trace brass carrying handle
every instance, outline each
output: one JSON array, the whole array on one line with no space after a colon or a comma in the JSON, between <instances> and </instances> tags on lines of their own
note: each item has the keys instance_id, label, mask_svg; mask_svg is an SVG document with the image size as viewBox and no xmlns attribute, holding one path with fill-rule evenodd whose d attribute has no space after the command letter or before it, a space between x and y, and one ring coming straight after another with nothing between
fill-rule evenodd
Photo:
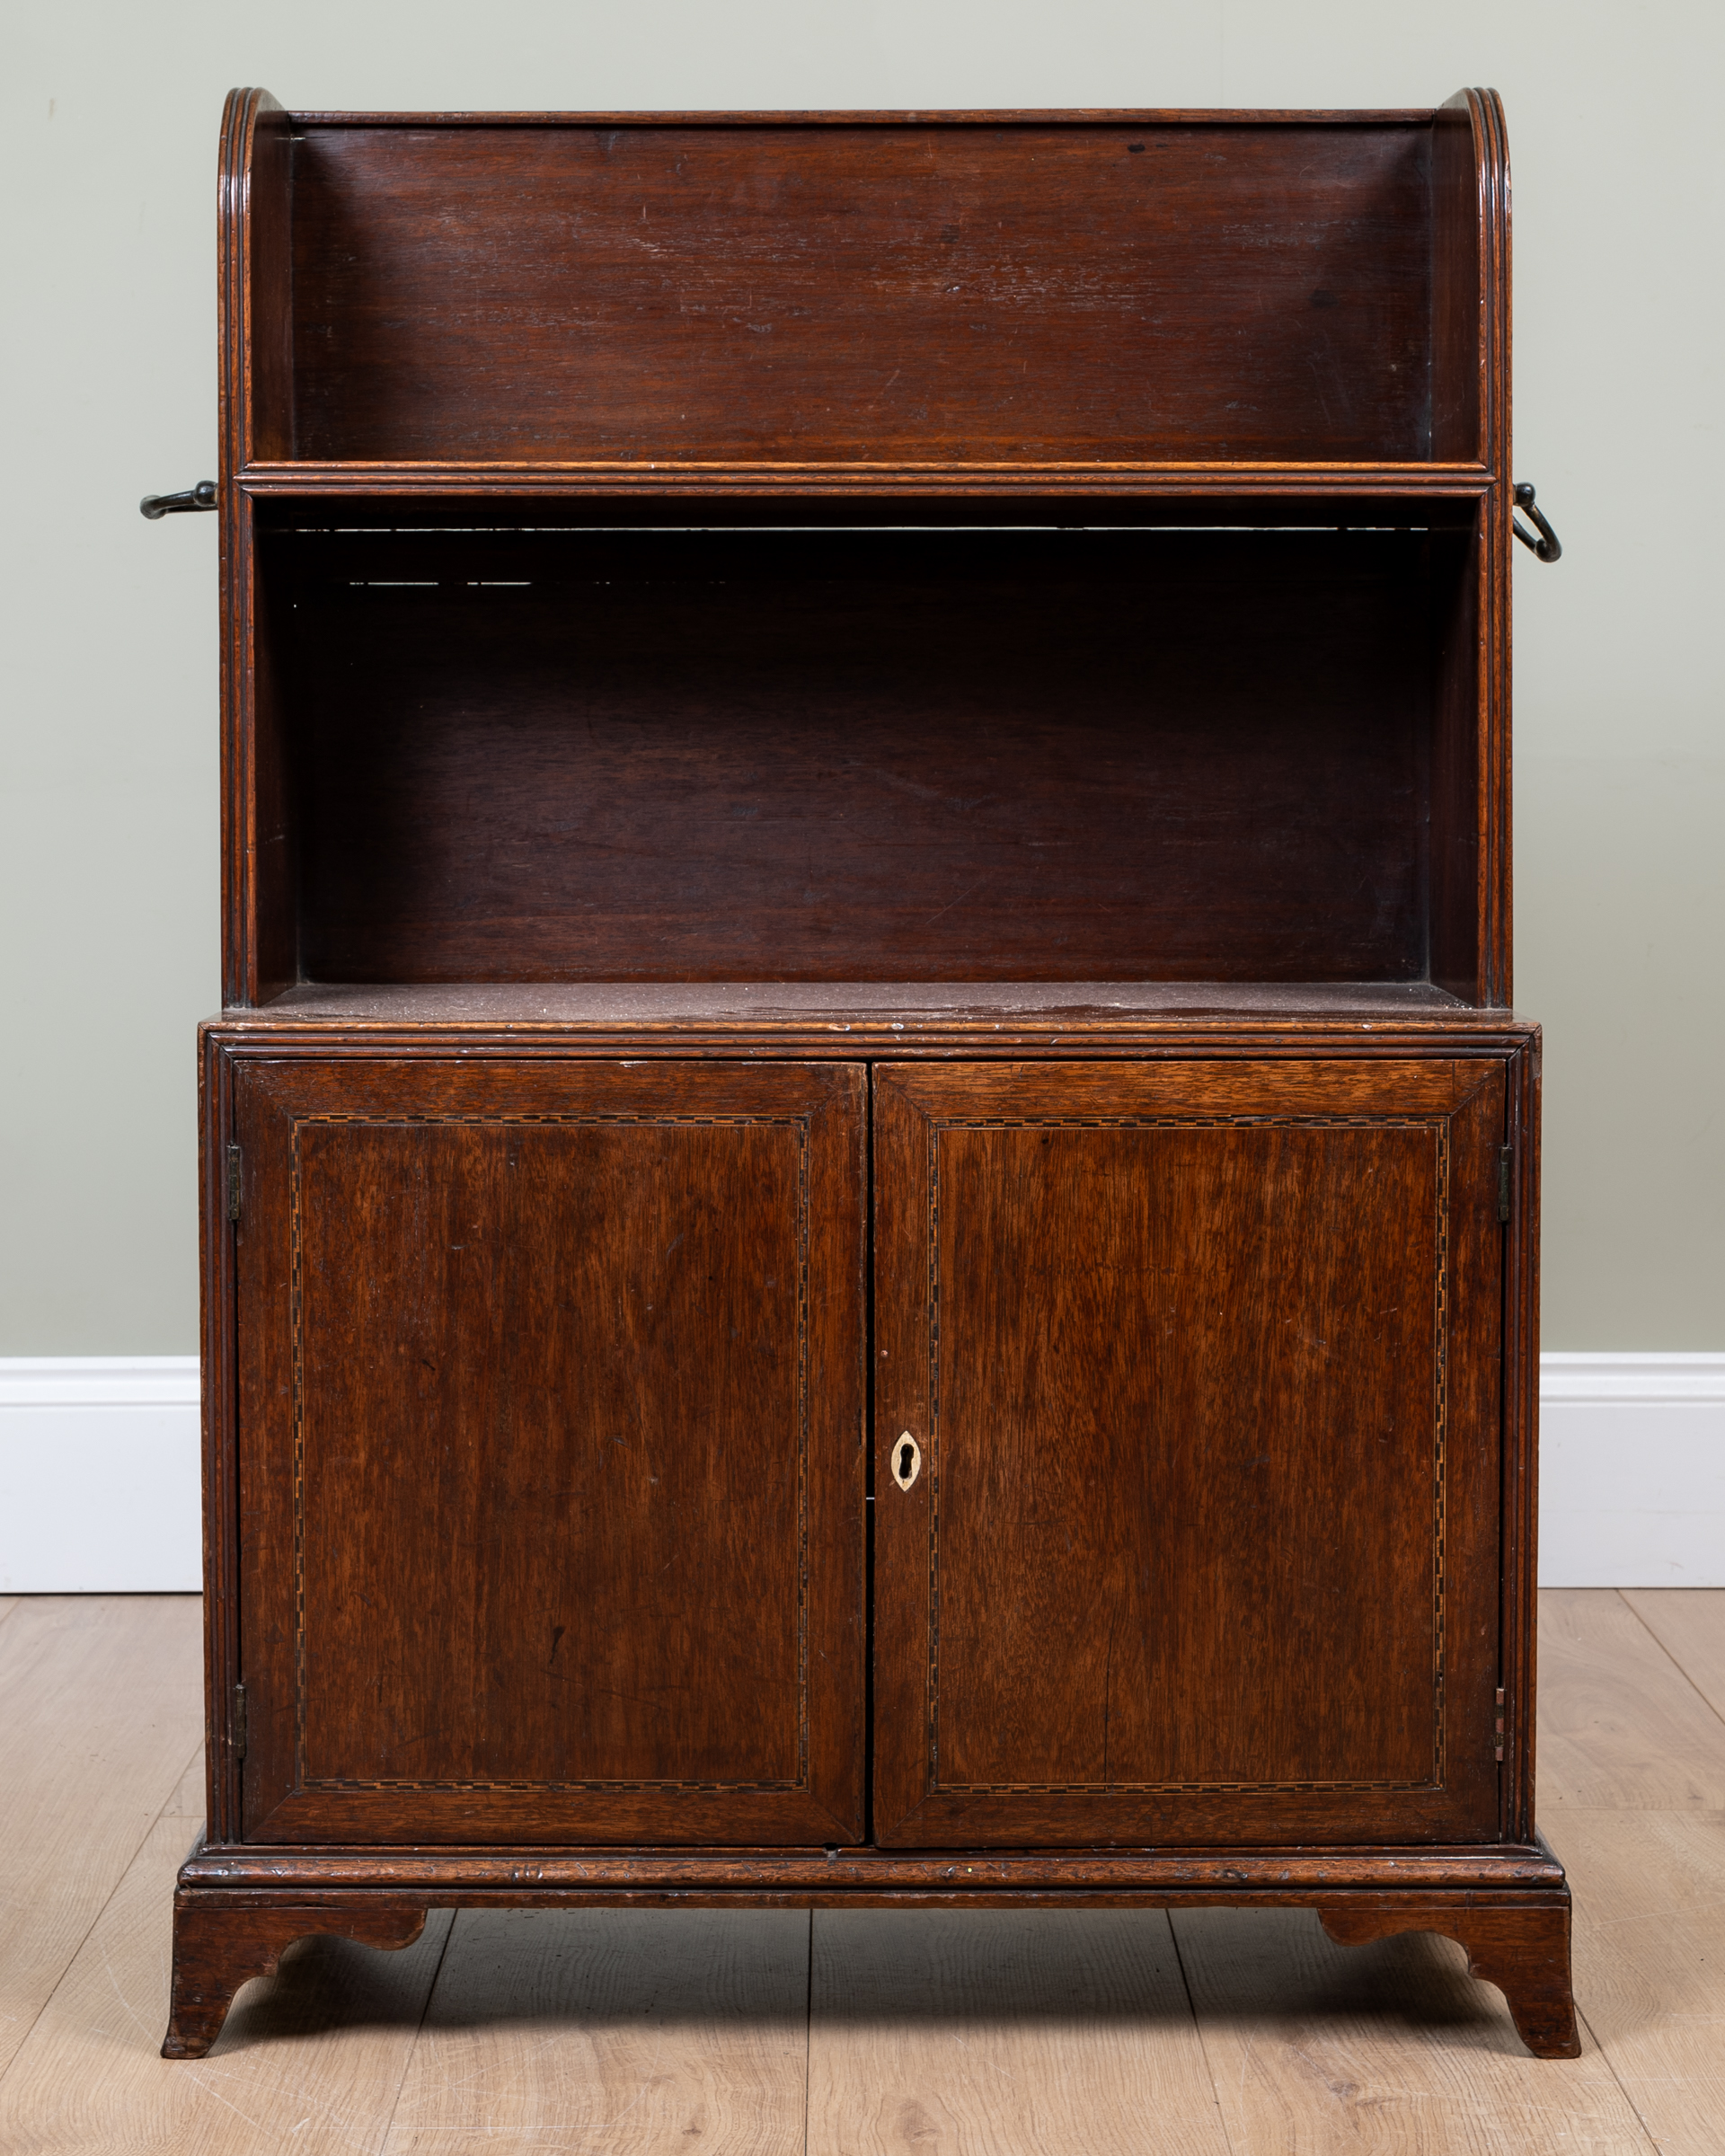
<instances>
[{"instance_id":1,"label":"brass carrying handle","mask_svg":"<svg viewBox=\"0 0 1725 2156\"><path fill-rule=\"evenodd\" d=\"M1561 543L1549 521L1535 505L1535 488L1531 482L1517 482L1513 489L1515 508L1526 510L1537 528L1537 537L1512 513L1512 526L1516 537L1531 549L1541 561L1553 564L1561 557Z\"/></svg>"},{"instance_id":2,"label":"brass carrying handle","mask_svg":"<svg viewBox=\"0 0 1725 2156\"><path fill-rule=\"evenodd\" d=\"M146 495L139 503L140 512L147 520L157 520L169 514L211 510L217 508L217 482L205 481L184 491L160 495Z\"/></svg>"}]
</instances>

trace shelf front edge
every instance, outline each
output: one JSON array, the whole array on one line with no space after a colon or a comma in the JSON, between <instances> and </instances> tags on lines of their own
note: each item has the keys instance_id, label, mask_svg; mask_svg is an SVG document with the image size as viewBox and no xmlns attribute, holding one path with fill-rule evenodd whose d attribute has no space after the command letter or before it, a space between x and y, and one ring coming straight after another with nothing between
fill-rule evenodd
<instances>
[{"instance_id":1,"label":"shelf front edge","mask_svg":"<svg viewBox=\"0 0 1725 2156\"><path fill-rule=\"evenodd\" d=\"M620 462L257 462L243 466L236 477L243 490L260 499L313 496L724 496L1084 497L1341 497L1470 498L1490 491L1495 474L1484 464L1005 464Z\"/></svg>"}]
</instances>

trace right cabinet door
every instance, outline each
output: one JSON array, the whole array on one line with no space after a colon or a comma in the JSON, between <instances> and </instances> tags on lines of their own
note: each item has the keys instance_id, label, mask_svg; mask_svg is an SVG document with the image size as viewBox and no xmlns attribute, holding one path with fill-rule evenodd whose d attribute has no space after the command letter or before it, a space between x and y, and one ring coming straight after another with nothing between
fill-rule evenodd
<instances>
[{"instance_id":1,"label":"right cabinet door","mask_svg":"<svg viewBox=\"0 0 1725 2156\"><path fill-rule=\"evenodd\" d=\"M1431 1842L1496 1839L1503 1234L1498 1207L1507 1082L1502 1057L879 1067L874 1080L877 1188L875 1838L895 1847Z\"/></svg>"}]
</instances>

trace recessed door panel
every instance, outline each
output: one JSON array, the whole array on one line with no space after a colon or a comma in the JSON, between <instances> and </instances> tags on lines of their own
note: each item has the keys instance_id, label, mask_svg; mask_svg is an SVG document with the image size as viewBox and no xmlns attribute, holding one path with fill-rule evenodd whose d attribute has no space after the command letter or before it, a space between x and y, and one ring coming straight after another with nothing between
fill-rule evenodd
<instances>
[{"instance_id":1,"label":"recessed door panel","mask_svg":"<svg viewBox=\"0 0 1725 2156\"><path fill-rule=\"evenodd\" d=\"M1504 1109L1499 1065L1447 1062L1341 1065L1208 1064L885 1070L877 1076L877 1836L894 1844L1469 1838L1496 1829L1492 1729L1499 1262L1495 1170ZM925 1462L908 1488L882 1470L908 1436Z\"/></svg>"},{"instance_id":2,"label":"recessed door panel","mask_svg":"<svg viewBox=\"0 0 1725 2156\"><path fill-rule=\"evenodd\" d=\"M862 1830L861 1080L852 1068L473 1067L419 1064L242 1070L235 1100L249 1187L238 1246L244 1658L253 1737L245 1780L250 1839L797 1842L857 1838Z\"/></svg>"}]
</instances>

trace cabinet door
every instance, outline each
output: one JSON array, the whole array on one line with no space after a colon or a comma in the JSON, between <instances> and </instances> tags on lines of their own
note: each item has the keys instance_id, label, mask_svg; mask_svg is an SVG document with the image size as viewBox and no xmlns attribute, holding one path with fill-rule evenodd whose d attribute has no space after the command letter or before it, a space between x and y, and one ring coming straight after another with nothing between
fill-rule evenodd
<instances>
[{"instance_id":1,"label":"cabinet door","mask_svg":"<svg viewBox=\"0 0 1725 2156\"><path fill-rule=\"evenodd\" d=\"M863 1075L859 1068L327 1056L271 1061L238 1056L231 1091L245 1196L235 1239L240 1645L250 1723L243 1799L245 1838L272 1842L798 1843L857 1840L863 1825Z\"/></svg>"},{"instance_id":2,"label":"cabinet door","mask_svg":"<svg viewBox=\"0 0 1725 2156\"><path fill-rule=\"evenodd\" d=\"M1502 1060L1217 1061L883 1069L877 1073L875 1835L894 1846L1431 1842L1496 1839L1501 1248L1498 1193L1506 1097Z\"/></svg>"}]
</instances>

